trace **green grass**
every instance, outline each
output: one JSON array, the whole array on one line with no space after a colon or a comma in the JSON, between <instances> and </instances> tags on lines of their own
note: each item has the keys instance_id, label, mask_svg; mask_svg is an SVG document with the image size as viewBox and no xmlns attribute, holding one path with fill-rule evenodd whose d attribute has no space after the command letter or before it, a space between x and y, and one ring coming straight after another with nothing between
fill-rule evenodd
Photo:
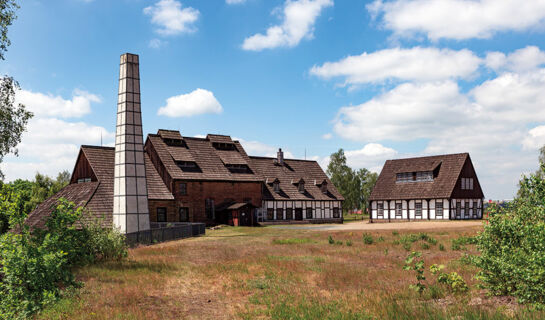
<instances>
[{"instance_id":1,"label":"green grass","mask_svg":"<svg viewBox=\"0 0 545 320\"><path fill-rule=\"evenodd\" d=\"M285 245L300 244L311 243L315 243L317 242L313 240L308 238L289 238L285 239L275 239L271 242L273 242L273 244Z\"/></svg>"}]
</instances>

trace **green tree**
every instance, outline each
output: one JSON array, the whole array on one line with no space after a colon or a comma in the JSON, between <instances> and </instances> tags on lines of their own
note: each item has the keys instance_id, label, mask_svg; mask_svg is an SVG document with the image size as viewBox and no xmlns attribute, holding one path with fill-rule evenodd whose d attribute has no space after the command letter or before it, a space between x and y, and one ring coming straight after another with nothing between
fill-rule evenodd
<instances>
[{"instance_id":1,"label":"green tree","mask_svg":"<svg viewBox=\"0 0 545 320\"><path fill-rule=\"evenodd\" d=\"M347 165L347 160L343 149L341 149L330 155L330 162L326 171L330 179L345 199L343 206L345 210L351 210L360 208L365 209L367 205L367 201L376 182L377 175L364 168L355 171Z\"/></svg>"},{"instance_id":2,"label":"green tree","mask_svg":"<svg viewBox=\"0 0 545 320\"><path fill-rule=\"evenodd\" d=\"M15 103L15 94L20 88L18 82L9 76L5 76L0 79L0 162L2 162L4 156L10 153L17 155L17 151L16 146L20 143L22 135L26 128L28 121L33 115L31 112L27 111L24 105ZM4 61L4 56L10 43L8 36L8 28L16 18L15 11L19 7L14 0L0 0L0 59ZM0 178L4 177L0 170Z\"/></svg>"},{"instance_id":3,"label":"green tree","mask_svg":"<svg viewBox=\"0 0 545 320\"><path fill-rule=\"evenodd\" d=\"M364 168L360 168L362 169L357 170L356 174L357 178L360 182L360 208L365 212L368 207L369 198L378 178L378 174L370 171Z\"/></svg>"}]
</instances>

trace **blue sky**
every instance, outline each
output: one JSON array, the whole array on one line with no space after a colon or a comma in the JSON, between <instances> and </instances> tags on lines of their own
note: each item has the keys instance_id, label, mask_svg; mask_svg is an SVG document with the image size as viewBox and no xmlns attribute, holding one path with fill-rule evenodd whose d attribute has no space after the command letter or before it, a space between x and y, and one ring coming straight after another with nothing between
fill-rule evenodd
<instances>
[{"instance_id":1,"label":"blue sky","mask_svg":"<svg viewBox=\"0 0 545 320\"><path fill-rule=\"evenodd\" d=\"M279 146L295 157L315 159L326 167L329 153L344 148L350 165L379 171L386 159L442 153L470 152L487 199L512 198L520 175L537 169L538 148L545 144L545 49L544 37L545 7L542 1L518 1L406 0L376 1L296 0L288 1L242 0L193 1L93 0L42 1L25 0L18 12L19 18L10 29L11 46L4 61L0 62L0 71L15 77L23 87L17 98L35 113L19 149L20 157L8 156L1 166L8 180L31 177L38 171L51 175L65 169L72 170L80 144L100 144L101 133L105 144L112 144L115 119L119 55L126 52L140 54L143 123L145 133L155 133L158 128L179 129L186 137L209 133L228 134L241 140L248 153L255 155L272 155Z\"/></svg>"}]
</instances>

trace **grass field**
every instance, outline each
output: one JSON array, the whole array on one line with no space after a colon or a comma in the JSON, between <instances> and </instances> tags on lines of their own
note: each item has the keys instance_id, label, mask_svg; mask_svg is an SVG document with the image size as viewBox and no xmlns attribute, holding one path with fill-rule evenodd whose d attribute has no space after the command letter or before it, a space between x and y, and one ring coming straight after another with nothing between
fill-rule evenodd
<instances>
[{"instance_id":1,"label":"grass field","mask_svg":"<svg viewBox=\"0 0 545 320\"><path fill-rule=\"evenodd\" d=\"M206 236L132 249L128 261L90 266L78 271L79 278L85 286L76 294L63 300L38 316L43 319L304 319L542 319L545 313L530 312L507 297L487 297L484 291L477 288L473 276L476 270L459 260L464 254L474 252L472 245L461 246L459 250L452 250L452 239L474 235L480 227L469 230L427 231L427 235L438 241L409 241L409 232L401 231L351 232L327 232L265 228L228 227L218 230L207 230ZM414 281L414 274L402 269L408 250L422 251L427 266L435 263L444 264L447 272L457 271L471 287L469 293L457 295L436 284L435 278L426 272L430 288L421 295L408 288ZM329 235L335 241L330 245Z\"/></svg>"}]
</instances>

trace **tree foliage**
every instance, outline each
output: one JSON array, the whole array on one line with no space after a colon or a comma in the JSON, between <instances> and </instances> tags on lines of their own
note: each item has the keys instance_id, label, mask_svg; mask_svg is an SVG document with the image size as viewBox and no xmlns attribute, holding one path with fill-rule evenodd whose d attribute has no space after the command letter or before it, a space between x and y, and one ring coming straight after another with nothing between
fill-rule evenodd
<instances>
[{"instance_id":1,"label":"tree foliage","mask_svg":"<svg viewBox=\"0 0 545 320\"><path fill-rule=\"evenodd\" d=\"M478 276L492 293L499 295L511 295L516 297L522 302L545 303L545 164L541 162L539 171L521 179L519 196L511 205L505 208L493 205L490 209L490 218L482 233L477 238L477 245L481 255L475 258L475 264L481 268Z\"/></svg>"},{"instance_id":2,"label":"tree foliage","mask_svg":"<svg viewBox=\"0 0 545 320\"><path fill-rule=\"evenodd\" d=\"M0 297L0 319L22 319L30 316L48 304L58 299L61 295L62 289L80 285L76 282L73 272L74 267L80 266L102 260L111 259L122 259L127 253L124 238L117 230L101 228L97 225L89 226L83 225L82 229L75 228L82 223L83 208L76 209L74 204L63 199L59 200L58 204L47 220L45 228L32 230L23 223L27 215L18 210L17 193L12 202L5 202L3 209L8 211L10 226L18 232L9 232L0 236Z\"/></svg>"},{"instance_id":3,"label":"tree foliage","mask_svg":"<svg viewBox=\"0 0 545 320\"><path fill-rule=\"evenodd\" d=\"M8 28L13 22L17 18L15 12L19 7L15 0L0 0L0 59L3 60L5 59L4 55L8 47L11 43L8 37Z\"/></svg>"},{"instance_id":4,"label":"tree foliage","mask_svg":"<svg viewBox=\"0 0 545 320\"><path fill-rule=\"evenodd\" d=\"M326 172L335 186L343 196L345 199L343 206L346 210L351 210L359 208L366 209L368 199L375 184L377 179L377 174L371 172L364 168L355 171L347 165L347 160L343 149L339 149L336 153L331 154L329 163Z\"/></svg>"}]
</instances>

